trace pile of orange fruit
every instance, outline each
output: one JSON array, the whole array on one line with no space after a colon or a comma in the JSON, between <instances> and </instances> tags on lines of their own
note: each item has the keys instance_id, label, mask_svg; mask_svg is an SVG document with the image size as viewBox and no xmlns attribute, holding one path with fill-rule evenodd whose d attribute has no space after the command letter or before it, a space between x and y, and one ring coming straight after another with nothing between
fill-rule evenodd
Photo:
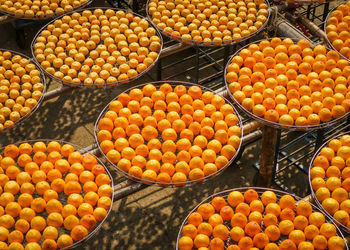
<instances>
[{"instance_id":1,"label":"pile of orange fruit","mask_svg":"<svg viewBox=\"0 0 350 250\"><path fill-rule=\"evenodd\" d=\"M17 145L12 144L5 147L0 157L0 249L48 249L65 248L87 237L90 231L105 219L110 208L112 194L111 179L103 166L99 164L95 156L89 154L81 155L71 144L62 144L56 141L45 142L39 141L34 143L30 142Z\"/></svg>"},{"instance_id":2,"label":"pile of orange fruit","mask_svg":"<svg viewBox=\"0 0 350 250\"><path fill-rule=\"evenodd\" d=\"M350 58L350 32L349 28L350 24L350 2L348 2L341 4L331 13L329 18L327 21L326 30L327 36L329 41L335 49L341 53L345 58Z\"/></svg>"},{"instance_id":3,"label":"pile of orange fruit","mask_svg":"<svg viewBox=\"0 0 350 250\"><path fill-rule=\"evenodd\" d=\"M14 1L0 0L0 10L9 13L13 14L17 16L25 16L29 18L32 17L32 18L37 17L35 18L51 17L57 14L63 14L64 12L68 12L80 7L84 4L88 4L88 0L76 0L72 1L62 0L45 0L23 1Z\"/></svg>"},{"instance_id":4,"label":"pile of orange fruit","mask_svg":"<svg viewBox=\"0 0 350 250\"><path fill-rule=\"evenodd\" d=\"M321 3L330 2L334 0L285 0L288 2L286 3L293 4L308 4Z\"/></svg>"},{"instance_id":5,"label":"pile of orange fruit","mask_svg":"<svg viewBox=\"0 0 350 250\"><path fill-rule=\"evenodd\" d=\"M223 1L213 0L209 1L187 0L166 1L150 0L148 7L148 12L151 17L154 24L165 33L173 37L182 39L185 43L192 41L196 43L202 43L206 45L213 45L228 44L237 41L254 33L260 29L265 23L268 17L268 6L264 0L240 0L236 1L230 0Z\"/></svg>"},{"instance_id":6,"label":"pile of orange fruit","mask_svg":"<svg viewBox=\"0 0 350 250\"><path fill-rule=\"evenodd\" d=\"M314 159L310 173L311 186L314 191L315 196L324 209L339 223L350 231L350 221L349 217L350 213L350 199L349 195L350 189L350 135L347 134L337 138L330 140L326 146L321 149L319 153Z\"/></svg>"},{"instance_id":7,"label":"pile of orange fruit","mask_svg":"<svg viewBox=\"0 0 350 250\"><path fill-rule=\"evenodd\" d=\"M236 150L240 147L242 133L239 120L232 105L225 101L223 97L216 95L210 91L202 91L201 87L194 85L188 87L180 84L172 86L166 82L160 85L146 84L141 88L136 87L129 91L121 94L105 108L105 113L97 123L96 138L101 150L116 167L131 178L142 181L149 184L154 183L164 186L171 184L178 186L183 186L189 181L200 182L207 178L211 177L228 166L229 161L236 155Z\"/></svg>"},{"instance_id":8,"label":"pile of orange fruit","mask_svg":"<svg viewBox=\"0 0 350 250\"><path fill-rule=\"evenodd\" d=\"M135 78L153 64L157 60L162 44L161 38L147 20L128 12L122 10L104 9L96 9L92 10L85 10L80 13L76 12L70 15L66 15L48 24L40 33L35 40L33 47L33 51L35 58L48 73L68 84L77 84L87 86L93 85L98 86L112 85L118 83L123 83Z\"/></svg>"},{"instance_id":9,"label":"pile of orange fruit","mask_svg":"<svg viewBox=\"0 0 350 250\"><path fill-rule=\"evenodd\" d=\"M282 40L277 37L270 40L263 40L258 43L254 43L242 49L233 57L231 62L226 69L226 82L233 97L245 110L259 118L271 123L280 124L286 127L299 127L314 126L340 118L350 111L350 87L348 83L350 75L349 61L340 58L339 54L333 50L328 50L322 45L311 46L308 40L300 40L296 42L288 38Z\"/></svg>"},{"instance_id":10,"label":"pile of orange fruit","mask_svg":"<svg viewBox=\"0 0 350 250\"><path fill-rule=\"evenodd\" d=\"M0 51L0 132L5 128L10 128L22 117L26 116L37 106L45 87L43 83L42 84L41 74L36 65L32 63L29 59L5 50L6 51Z\"/></svg>"},{"instance_id":11,"label":"pile of orange fruit","mask_svg":"<svg viewBox=\"0 0 350 250\"><path fill-rule=\"evenodd\" d=\"M216 250L222 249L233 250L244 249L287 250L336 249L345 249L345 243L343 238L337 235L337 229L332 223L328 223L324 215L318 211L314 211L313 207L307 202L303 201L297 201L290 195L286 194L282 196L278 191L269 190L264 192L253 189L248 189L247 191L233 190L227 196L217 195L208 202L200 204L187 218L180 232L181 236L177 243L179 250L183 250L198 249L203 250L207 249Z\"/></svg>"}]
</instances>

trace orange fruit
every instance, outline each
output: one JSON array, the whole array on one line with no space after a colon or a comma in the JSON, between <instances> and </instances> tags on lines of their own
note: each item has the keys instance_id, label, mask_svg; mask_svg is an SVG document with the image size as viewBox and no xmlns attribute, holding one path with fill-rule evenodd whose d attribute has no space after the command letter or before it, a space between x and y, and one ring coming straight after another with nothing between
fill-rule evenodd
<instances>
[{"instance_id":1,"label":"orange fruit","mask_svg":"<svg viewBox=\"0 0 350 250\"><path fill-rule=\"evenodd\" d=\"M262 222L263 218L261 213L257 211L253 211L255 212L250 213L248 219L250 221L254 221L260 224Z\"/></svg>"},{"instance_id":2,"label":"orange fruit","mask_svg":"<svg viewBox=\"0 0 350 250\"><path fill-rule=\"evenodd\" d=\"M223 240L219 238L213 238L210 242L210 249L223 249L223 248L225 244Z\"/></svg>"},{"instance_id":3,"label":"orange fruit","mask_svg":"<svg viewBox=\"0 0 350 250\"><path fill-rule=\"evenodd\" d=\"M199 212L203 218L204 219L209 219L210 216L214 214L215 210L213 206L212 205L208 203L203 203L205 204L202 204L198 207L197 212L198 210L198 214Z\"/></svg>"},{"instance_id":4,"label":"orange fruit","mask_svg":"<svg viewBox=\"0 0 350 250\"><path fill-rule=\"evenodd\" d=\"M244 199L249 203L255 200L258 200L259 196L257 192L256 191L252 189L247 189L249 190L245 191L244 195Z\"/></svg>"},{"instance_id":5,"label":"orange fruit","mask_svg":"<svg viewBox=\"0 0 350 250\"><path fill-rule=\"evenodd\" d=\"M256 247L260 249L265 248L265 246L269 243L269 239L267 235L264 233L259 233L255 235L253 239L253 243Z\"/></svg>"},{"instance_id":6,"label":"orange fruit","mask_svg":"<svg viewBox=\"0 0 350 250\"><path fill-rule=\"evenodd\" d=\"M58 237L58 232L56 228L52 226L49 226L45 228L43 232L43 238L46 239L56 240Z\"/></svg>"},{"instance_id":7,"label":"orange fruit","mask_svg":"<svg viewBox=\"0 0 350 250\"><path fill-rule=\"evenodd\" d=\"M30 207L31 203L33 200L33 199L32 195L31 195L27 193L24 193L19 196L17 202L18 200L18 204L22 207Z\"/></svg>"},{"instance_id":8,"label":"orange fruit","mask_svg":"<svg viewBox=\"0 0 350 250\"><path fill-rule=\"evenodd\" d=\"M211 236L213 228L212 227L209 223L203 222L204 223L200 223L198 226L198 228L197 233L200 234L204 234L208 236Z\"/></svg>"},{"instance_id":9,"label":"orange fruit","mask_svg":"<svg viewBox=\"0 0 350 250\"><path fill-rule=\"evenodd\" d=\"M0 228L0 240L2 241L6 241L8 237L9 233L8 229L2 226Z\"/></svg>"},{"instance_id":10,"label":"orange fruit","mask_svg":"<svg viewBox=\"0 0 350 250\"><path fill-rule=\"evenodd\" d=\"M295 215L293 210L289 208L286 208L282 210L280 214L280 219L283 220L289 220L293 221L295 217Z\"/></svg>"},{"instance_id":11,"label":"orange fruit","mask_svg":"<svg viewBox=\"0 0 350 250\"><path fill-rule=\"evenodd\" d=\"M57 241L57 246L60 248L64 248L72 245L73 244L73 240L70 236L66 234L61 234L63 235L60 235Z\"/></svg>"},{"instance_id":12,"label":"orange fruit","mask_svg":"<svg viewBox=\"0 0 350 250\"><path fill-rule=\"evenodd\" d=\"M224 220L231 220L233 215L234 215L234 213L233 209L229 206L226 205L224 206L220 209L220 215L223 219Z\"/></svg>"},{"instance_id":13,"label":"orange fruit","mask_svg":"<svg viewBox=\"0 0 350 250\"><path fill-rule=\"evenodd\" d=\"M244 230L240 227L236 226L231 229L230 234L231 239L235 241L235 242L239 242L239 240L245 236Z\"/></svg>"},{"instance_id":14,"label":"orange fruit","mask_svg":"<svg viewBox=\"0 0 350 250\"><path fill-rule=\"evenodd\" d=\"M62 209L62 214L64 218L68 217L70 215L74 215L78 212L77 211L76 207L70 204L65 205Z\"/></svg>"},{"instance_id":15,"label":"orange fruit","mask_svg":"<svg viewBox=\"0 0 350 250\"><path fill-rule=\"evenodd\" d=\"M38 230L34 229L30 229L27 233L25 238L27 242L39 242L41 238L41 234Z\"/></svg>"},{"instance_id":16,"label":"orange fruit","mask_svg":"<svg viewBox=\"0 0 350 250\"><path fill-rule=\"evenodd\" d=\"M73 193L69 195L67 200L68 204L74 205L76 208L80 206L81 203L83 203L83 198L80 194L74 193Z\"/></svg>"},{"instance_id":17,"label":"orange fruit","mask_svg":"<svg viewBox=\"0 0 350 250\"><path fill-rule=\"evenodd\" d=\"M89 214L93 214L93 207L88 203L82 203L78 208L78 210L77 211L79 216L82 217L85 215Z\"/></svg>"},{"instance_id":18,"label":"orange fruit","mask_svg":"<svg viewBox=\"0 0 350 250\"><path fill-rule=\"evenodd\" d=\"M212 233L215 238L218 238L224 241L225 240L226 240L229 234L229 230L228 229L225 225L221 224L218 224L220 225L216 225L213 229L213 232Z\"/></svg>"},{"instance_id":19,"label":"orange fruit","mask_svg":"<svg viewBox=\"0 0 350 250\"><path fill-rule=\"evenodd\" d=\"M188 236L182 236L179 240L178 247L179 245L179 249L192 249L193 247L193 240Z\"/></svg>"},{"instance_id":20,"label":"orange fruit","mask_svg":"<svg viewBox=\"0 0 350 250\"><path fill-rule=\"evenodd\" d=\"M42 244L42 246L41 244L42 249L52 249L57 248L57 244L55 240L49 239L45 239Z\"/></svg>"},{"instance_id":21,"label":"orange fruit","mask_svg":"<svg viewBox=\"0 0 350 250\"><path fill-rule=\"evenodd\" d=\"M84 226L86 229L90 230L94 228L96 224L96 220L94 216L92 215L85 215L81 218L80 223L80 225Z\"/></svg>"},{"instance_id":22,"label":"orange fruit","mask_svg":"<svg viewBox=\"0 0 350 250\"><path fill-rule=\"evenodd\" d=\"M253 247L253 240L249 237L244 237L240 239L238 243L239 248L242 249L249 249Z\"/></svg>"},{"instance_id":23,"label":"orange fruit","mask_svg":"<svg viewBox=\"0 0 350 250\"><path fill-rule=\"evenodd\" d=\"M214 227L223 223L223 221L222 217L218 214L214 214L210 216L208 220L209 224L213 227Z\"/></svg>"},{"instance_id":24,"label":"orange fruit","mask_svg":"<svg viewBox=\"0 0 350 250\"><path fill-rule=\"evenodd\" d=\"M15 229L22 232L23 234L27 232L28 231L30 227L29 223L25 220L24 219L20 219L16 221L15 225ZM6 230L4 229L6 228L2 227L3 230Z\"/></svg>"},{"instance_id":25,"label":"orange fruit","mask_svg":"<svg viewBox=\"0 0 350 250\"><path fill-rule=\"evenodd\" d=\"M231 226L233 227L238 226L242 228L244 228L246 226L247 222L248 221L246 216L242 213L237 213L233 215L231 221Z\"/></svg>"},{"instance_id":26,"label":"orange fruit","mask_svg":"<svg viewBox=\"0 0 350 250\"><path fill-rule=\"evenodd\" d=\"M346 211L340 210L338 210L334 215L334 219L341 223L341 224L346 225L348 224L349 220L349 215Z\"/></svg>"},{"instance_id":27,"label":"orange fruit","mask_svg":"<svg viewBox=\"0 0 350 250\"><path fill-rule=\"evenodd\" d=\"M303 232L304 231L298 230L293 230L289 235L289 239L293 241L296 245L299 245L300 243L305 241L305 236Z\"/></svg>"},{"instance_id":28,"label":"orange fruit","mask_svg":"<svg viewBox=\"0 0 350 250\"><path fill-rule=\"evenodd\" d=\"M74 215L70 215L66 217L63 222L64 226L67 230L72 230L75 226L79 224L79 219Z\"/></svg>"},{"instance_id":29,"label":"orange fruit","mask_svg":"<svg viewBox=\"0 0 350 250\"><path fill-rule=\"evenodd\" d=\"M191 224L192 224L197 227L203 222L203 219L201 214L197 212L194 212L190 214L188 218L188 223Z\"/></svg>"},{"instance_id":30,"label":"orange fruit","mask_svg":"<svg viewBox=\"0 0 350 250\"><path fill-rule=\"evenodd\" d=\"M7 241L10 243L16 242L21 243L23 242L24 238L23 233L17 230L15 230L9 233Z\"/></svg>"},{"instance_id":31,"label":"orange fruit","mask_svg":"<svg viewBox=\"0 0 350 250\"><path fill-rule=\"evenodd\" d=\"M244 201L244 197L241 192L237 191L233 191L228 195L227 199L228 203L233 207L237 207L236 206Z\"/></svg>"},{"instance_id":32,"label":"orange fruit","mask_svg":"<svg viewBox=\"0 0 350 250\"><path fill-rule=\"evenodd\" d=\"M301 215L297 215L299 216L296 216L293 222L296 229L303 230L304 230L304 228L308 225L308 221L306 217Z\"/></svg>"},{"instance_id":33,"label":"orange fruit","mask_svg":"<svg viewBox=\"0 0 350 250\"><path fill-rule=\"evenodd\" d=\"M325 222L325 218L323 214L319 212L313 212L309 217L309 224L314 225L318 227L319 227Z\"/></svg>"},{"instance_id":34,"label":"orange fruit","mask_svg":"<svg viewBox=\"0 0 350 250\"><path fill-rule=\"evenodd\" d=\"M283 195L279 201L279 204L281 208L282 209L287 208L294 209L295 205L295 199L290 195L284 195L284 197Z\"/></svg>"},{"instance_id":35,"label":"orange fruit","mask_svg":"<svg viewBox=\"0 0 350 250\"><path fill-rule=\"evenodd\" d=\"M250 222L248 222L244 229L246 234L250 236L251 237L253 237L260 232L261 229L258 223L254 221Z\"/></svg>"},{"instance_id":36,"label":"orange fruit","mask_svg":"<svg viewBox=\"0 0 350 250\"><path fill-rule=\"evenodd\" d=\"M296 207L296 211L298 215L302 215L306 217L308 217L312 212L312 206L307 202L301 201L303 202L299 202Z\"/></svg>"},{"instance_id":37,"label":"orange fruit","mask_svg":"<svg viewBox=\"0 0 350 250\"><path fill-rule=\"evenodd\" d=\"M316 249L325 249L327 246L327 239L322 235L316 235L313 240L312 243Z\"/></svg>"},{"instance_id":38,"label":"orange fruit","mask_svg":"<svg viewBox=\"0 0 350 250\"><path fill-rule=\"evenodd\" d=\"M337 189L333 190L332 194L332 198L339 202L340 203L348 199L348 195L347 191L343 188L335 188Z\"/></svg>"},{"instance_id":39,"label":"orange fruit","mask_svg":"<svg viewBox=\"0 0 350 250\"><path fill-rule=\"evenodd\" d=\"M15 223L14 218L11 216L7 214L0 216L0 226L2 226L8 229L10 229Z\"/></svg>"},{"instance_id":40,"label":"orange fruit","mask_svg":"<svg viewBox=\"0 0 350 250\"><path fill-rule=\"evenodd\" d=\"M280 232L279 228L275 225L270 225L266 227L264 233L265 231L265 233L270 241L277 241L280 237Z\"/></svg>"},{"instance_id":41,"label":"orange fruit","mask_svg":"<svg viewBox=\"0 0 350 250\"><path fill-rule=\"evenodd\" d=\"M111 204L111 199L109 197L103 196L102 198L101 196L97 204L98 207L102 207L107 210L110 208ZM79 210L78 208L78 212L79 214Z\"/></svg>"},{"instance_id":42,"label":"orange fruit","mask_svg":"<svg viewBox=\"0 0 350 250\"><path fill-rule=\"evenodd\" d=\"M5 213L10 215L15 218L18 216L19 216L21 210L21 206L16 202L10 202L6 205L5 209Z\"/></svg>"},{"instance_id":43,"label":"orange fruit","mask_svg":"<svg viewBox=\"0 0 350 250\"><path fill-rule=\"evenodd\" d=\"M321 225L320 230L320 235L322 235L326 237L328 240L331 237L336 235L336 229L334 225L330 223L325 223Z\"/></svg>"},{"instance_id":44,"label":"orange fruit","mask_svg":"<svg viewBox=\"0 0 350 250\"><path fill-rule=\"evenodd\" d=\"M201 234L197 234L197 235L194 240L194 245L196 248L205 247L209 246L209 237L207 235Z\"/></svg>"},{"instance_id":45,"label":"orange fruit","mask_svg":"<svg viewBox=\"0 0 350 250\"><path fill-rule=\"evenodd\" d=\"M40 231L40 232L44 230L46 226L46 222L44 218L40 216L36 216L31 220L30 225L31 223L31 228Z\"/></svg>"},{"instance_id":46,"label":"orange fruit","mask_svg":"<svg viewBox=\"0 0 350 250\"><path fill-rule=\"evenodd\" d=\"M339 208L339 204L335 199L331 198L326 198L322 203L322 207L329 213L333 215Z\"/></svg>"},{"instance_id":47,"label":"orange fruit","mask_svg":"<svg viewBox=\"0 0 350 250\"><path fill-rule=\"evenodd\" d=\"M279 223L279 229L282 235L290 235L288 234L294 230L294 225L292 221L288 220L284 220Z\"/></svg>"},{"instance_id":48,"label":"orange fruit","mask_svg":"<svg viewBox=\"0 0 350 250\"><path fill-rule=\"evenodd\" d=\"M266 191L260 196L262 197L260 197L263 204L266 205L270 203L276 203L277 199L277 198L274 192L270 191Z\"/></svg>"},{"instance_id":49,"label":"orange fruit","mask_svg":"<svg viewBox=\"0 0 350 250\"><path fill-rule=\"evenodd\" d=\"M40 198L36 198L32 201L31 206L31 207L35 212L39 212L39 213L43 211L46 207L46 203L44 199Z\"/></svg>"},{"instance_id":50,"label":"orange fruit","mask_svg":"<svg viewBox=\"0 0 350 250\"><path fill-rule=\"evenodd\" d=\"M305 227L304 231L305 237L306 239L311 240L316 236L319 234L319 228L314 225L307 225L309 226Z\"/></svg>"},{"instance_id":51,"label":"orange fruit","mask_svg":"<svg viewBox=\"0 0 350 250\"><path fill-rule=\"evenodd\" d=\"M194 239L197 234L197 229L194 225L190 224L188 224L184 226L182 230L182 234L183 236L187 236L191 238L192 239Z\"/></svg>"}]
</instances>

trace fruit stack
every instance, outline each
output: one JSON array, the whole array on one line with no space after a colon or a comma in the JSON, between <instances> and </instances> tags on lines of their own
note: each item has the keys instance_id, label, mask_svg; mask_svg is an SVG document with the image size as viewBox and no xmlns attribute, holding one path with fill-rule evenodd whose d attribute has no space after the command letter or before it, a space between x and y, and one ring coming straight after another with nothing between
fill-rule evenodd
<instances>
[{"instance_id":1,"label":"fruit stack","mask_svg":"<svg viewBox=\"0 0 350 250\"><path fill-rule=\"evenodd\" d=\"M348 2L341 4L335 8L332 12L330 12L327 18L325 25L325 32L326 30L328 40L332 47L338 51L343 56L348 59L350 58L350 34L349 30L350 20L350 0Z\"/></svg>"},{"instance_id":2,"label":"fruit stack","mask_svg":"<svg viewBox=\"0 0 350 250\"><path fill-rule=\"evenodd\" d=\"M345 249L346 246L341 231L311 204L289 194L275 190L269 190L261 188L241 188L221 192L210 197L199 204L187 217L183 223L178 236L177 249L181 250L198 249L225 249L229 250L250 249L263 249L267 250L292 249L308 250L313 249Z\"/></svg>"},{"instance_id":3,"label":"fruit stack","mask_svg":"<svg viewBox=\"0 0 350 250\"><path fill-rule=\"evenodd\" d=\"M348 133L332 139L325 143L318 151L315 155L310 166L309 176L310 178L310 185L312 189L312 193L319 206L323 208L326 213L334 218L336 223L342 227L346 231L350 232L350 221L349 217L350 213L350 200L349 196L350 188L350 134Z\"/></svg>"},{"instance_id":4,"label":"fruit stack","mask_svg":"<svg viewBox=\"0 0 350 250\"><path fill-rule=\"evenodd\" d=\"M74 10L82 7L89 4L93 0L76 0L72 1L62 0L45 0L37 1L39 0L31 1L18 1L14 2L10 1L2 0L0 2L0 11L10 16L15 16L16 18L27 19L39 19L48 18L52 17L56 15L61 15L66 12L70 12Z\"/></svg>"},{"instance_id":5,"label":"fruit stack","mask_svg":"<svg viewBox=\"0 0 350 250\"><path fill-rule=\"evenodd\" d=\"M192 1L184 0L166 1L150 0L147 5L148 14L153 23L166 35L171 37L193 45L216 46L236 43L253 36L266 26L269 15L269 5L268 1L260 0L248 1L250 0L240 1L227 0L223 1L214 0L208 1Z\"/></svg>"},{"instance_id":6,"label":"fruit stack","mask_svg":"<svg viewBox=\"0 0 350 250\"><path fill-rule=\"evenodd\" d=\"M0 249L8 249L42 249L49 249L64 248L76 245L101 226L111 208L113 198L112 179L108 172L93 155L87 154L83 155L70 144L63 143L56 141L31 141L16 145L12 144L5 147L0 157Z\"/></svg>"},{"instance_id":7,"label":"fruit stack","mask_svg":"<svg viewBox=\"0 0 350 250\"><path fill-rule=\"evenodd\" d=\"M324 126L328 126L342 118L350 111L350 90L347 86L350 73L349 62L341 57L335 50L328 50L322 45L312 45L306 40L294 41L290 39L273 38L248 45L234 54L226 68L226 85L230 94L237 104L250 115L259 120L273 126L295 129L318 128Z\"/></svg>"},{"instance_id":8,"label":"fruit stack","mask_svg":"<svg viewBox=\"0 0 350 250\"><path fill-rule=\"evenodd\" d=\"M34 58L49 75L58 81L68 85L91 86L103 87L109 85L114 85L134 80L149 70L150 67L154 65L158 58L162 47L162 38L158 31L144 18L130 12L126 12L122 10L106 9L96 8L98 9L88 9L81 12L75 12L52 21L41 29L38 33L32 44L33 54Z\"/></svg>"},{"instance_id":9,"label":"fruit stack","mask_svg":"<svg viewBox=\"0 0 350 250\"><path fill-rule=\"evenodd\" d=\"M39 105L42 99L42 95L45 91L46 85L43 75L38 66L25 56L8 50L0 50L0 131L14 127L14 125L30 115Z\"/></svg>"},{"instance_id":10,"label":"fruit stack","mask_svg":"<svg viewBox=\"0 0 350 250\"><path fill-rule=\"evenodd\" d=\"M195 182L200 182L219 173L231 163L237 154L240 147L242 134L240 119L232 105L224 98L203 87L187 83L177 82L157 82L133 88L121 94L103 110L95 126L96 139L102 152L106 155L107 159L128 177L148 184L157 183L163 186L171 185L180 186Z\"/></svg>"}]
</instances>

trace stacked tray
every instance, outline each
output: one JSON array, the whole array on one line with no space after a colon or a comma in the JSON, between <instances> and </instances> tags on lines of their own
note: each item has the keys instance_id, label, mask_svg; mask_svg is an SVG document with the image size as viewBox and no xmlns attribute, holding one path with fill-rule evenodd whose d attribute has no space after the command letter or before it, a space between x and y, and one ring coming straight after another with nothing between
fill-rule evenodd
<instances>
[{"instance_id":1,"label":"stacked tray","mask_svg":"<svg viewBox=\"0 0 350 250\"><path fill-rule=\"evenodd\" d=\"M229 61L225 70L225 80L228 93L238 106L253 118L269 126L294 130L304 130L317 129L330 126L347 116L350 110L350 95L347 86L347 77L350 71L349 62L341 58L336 51L328 49L322 45L315 45L306 40L299 41L286 38L274 38L267 40L263 40L249 44L235 53Z\"/></svg>"},{"instance_id":2,"label":"stacked tray","mask_svg":"<svg viewBox=\"0 0 350 250\"><path fill-rule=\"evenodd\" d=\"M101 151L111 163L127 177L135 181L150 184L157 184L163 186L182 186L202 182L223 172L235 159L240 149L242 134L242 124L237 112L229 101L210 90L201 86L190 83L174 81L164 81L145 84L131 88L118 96L104 108L95 124L95 137Z\"/></svg>"},{"instance_id":3,"label":"stacked tray","mask_svg":"<svg viewBox=\"0 0 350 250\"><path fill-rule=\"evenodd\" d=\"M201 2L197 1L190 4L184 1L172 1L168 2L152 0L148 0L146 8L148 17L160 30L164 35L173 39L196 46L220 46L231 45L242 41L251 38L256 35L266 27L270 14L268 1L258 0L253 2L245 1L237 4L233 1Z\"/></svg>"},{"instance_id":4,"label":"stacked tray","mask_svg":"<svg viewBox=\"0 0 350 250\"><path fill-rule=\"evenodd\" d=\"M158 30L146 19L141 16L125 10L106 8L92 8L69 14L55 19L43 27L37 34L32 43L32 53L34 58L51 78L57 81L70 86L89 87L103 87L123 84L137 79L150 70L158 60L163 44L162 38Z\"/></svg>"},{"instance_id":5,"label":"stacked tray","mask_svg":"<svg viewBox=\"0 0 350 250\"><path fill-rule=\"evenodd\" d=\"M6 129L10 129L26 119L37 110L43 99L43 95L46 91L46 82L44 74L36 62L30 58L20 53L4 49L0 49L0 79L0 132Z\"/></svg>"},{"instance_id":6,"label":"stacked tray","mask_svg":"<svg viewBox=\"0 0 350 250\"><path fill-rule=\"evenodd\" d=\"M350 188L349 187L350 180L349 176L350 164L350 132L345 132L345 133L332 138L323 144L317 151L311 161L309 172L309 183L312 193L312 195L318 205L329 217L333 218L335 222L344 232L349 233L350 227L349 217L350 213L349 204L350 204L349 195Z\"/></svg>"},{"instance_id":7,"label":"stacked tray","mask_svg":"<svg viewBox=\"0 0 350 250\"><path fill-rule=\"evenodd\" d=\"M178 236L176 249L198 249L201 247L213 249L226 249L230 250L237 249L311 249L315 248L330 249L349 249L344 240L342 232L334 225L330 219L319 212L318 208L296 196L278 190L255 187L250 188L237 188L220 192L209 197L200 203L191 211L182 224Z\"/></svg>"},{"instance_id":8,"label":"stacked tray","mask_svg":"<svg viewBox=\"0 0 350 250\"><path fill-rule=\"evenodd\" d=\"M108 170L99 159L76 146L62 141L39 140L7 145L1 150L0 159L1 183L0 208L2 212L0 218L1 247L9 246L20 248L40 247L54 249L59 248L66 249L79 246L95 234L102 225L111 210L113 202L113 179Z\"/></svg>"}]
</instances>

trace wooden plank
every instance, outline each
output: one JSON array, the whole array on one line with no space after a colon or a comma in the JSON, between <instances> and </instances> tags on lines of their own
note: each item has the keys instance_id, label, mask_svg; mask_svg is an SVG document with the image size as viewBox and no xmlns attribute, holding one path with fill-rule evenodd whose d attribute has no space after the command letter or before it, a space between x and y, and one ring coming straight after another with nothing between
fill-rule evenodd
<instances>
[{"instance_id":1,"label":"wooden plank","mask_svg":"<svg viewBox=\"0 0 350 250\"><path fill-rule=\"evenodd\" d=\"M275 152L275 147L277 134L277 130L275 128L268 126L264 126L262 129L263 133L262 134L262 142L260 158L260 168L259 173L261 178L261 182L259 181L262 185L267 187L271 187L272 181L272 174Z\"/></svg>"}]
</instances>

